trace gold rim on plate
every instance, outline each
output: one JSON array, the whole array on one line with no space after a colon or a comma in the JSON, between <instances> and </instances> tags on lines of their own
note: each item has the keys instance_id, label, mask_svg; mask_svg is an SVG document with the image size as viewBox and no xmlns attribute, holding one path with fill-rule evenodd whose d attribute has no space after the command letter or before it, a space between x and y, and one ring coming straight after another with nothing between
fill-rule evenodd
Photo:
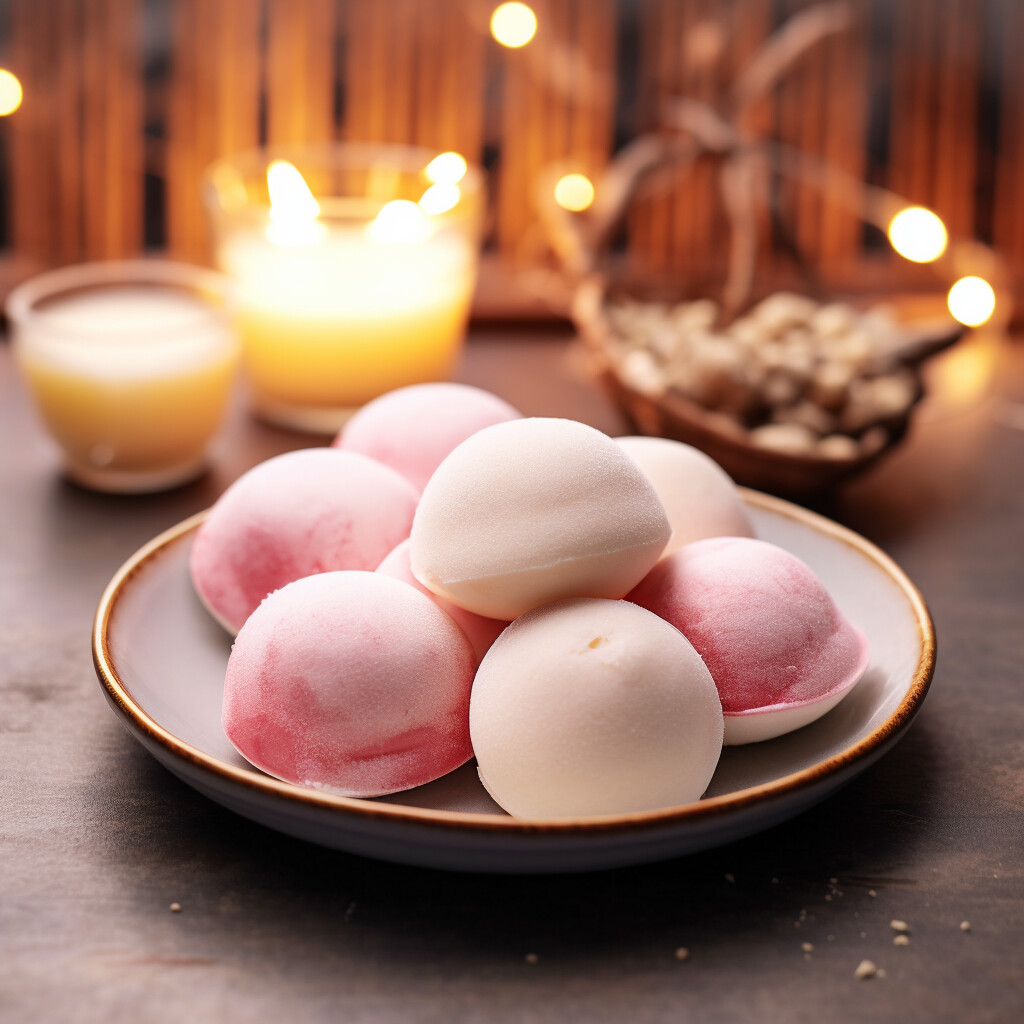
<instances>
[{"instance_id":1,"label":"gold rim on plate","mask_svg":"<svg viewBox=\"0 0 1024 1024\"><path fill-rule=\"evenodd\" d=\"M134 576L146 565L199 526L207 513L201 512L162 533L134 553L114 575L101 597L94 622L92 645L96 673L112 701L133 729L166 749L169 753L230 783L241 785L273 798L361 817L479 832L567 834L630 831L702 821L755 804L795 794L873 754L909 725L926 695L934 670L936 645L932 619L921 594L899 566L880 549L856 533L824 517L783 500L740 487L746 504L782 515L842 542L878 567L900 589L912 609L919 632L920 654L910 687L895 711L865 738L824 761L770 782L689 804L625 815L560 819L556 821L522 819L499 815L429 809L326 794L303 788L222 761L181 740L158 723L139 706L120 677L111 657L108 640L109 624L116 605Z\"/></svg>"}]
</instances>

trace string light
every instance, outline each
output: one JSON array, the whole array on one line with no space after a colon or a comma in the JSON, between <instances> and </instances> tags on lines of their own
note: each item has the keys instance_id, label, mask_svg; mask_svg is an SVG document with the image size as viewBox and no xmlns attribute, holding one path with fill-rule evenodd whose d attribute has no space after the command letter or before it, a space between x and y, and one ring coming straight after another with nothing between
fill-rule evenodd
<instances>
[{"instance_id":1,"label":"string light","mask_svg":"<svg viewBox=\"0 0 1024 1024\"><path fill-rule=\"evenodd\" d=\"M588 208L593 202L595 195L594 187L589 178L580 173L572 173L562 177L555 185L554 193L555 199L559 206L573 212L579 212Z\"/></svg>"},{"instance_id":2,"label":"string light","mask_svg":"<svg viewBox=\"0 0 1024 1024\"><path fill-rule=\"evenodd\" d=\"M430 161L424 170L425 177L433 184L457 185L467 173L468 167L466 159L457 152L450 151L441 154Z\"/></svg>"},{"instance_id":3,"label":"string light","mask_svg":"<svg viewBox=\"0 0 1024 1024\"><path fill-rule=\"evenodd\" d=\"M947 231L941 219L933 212L920 206L904 209L893 218L888 227L888 235L890 242L898 254L911 261L922 263L931 262L939 258L946 249L948 241Z\"/></svg>"},{"instance_id":4,"label":"string light","mask_svg":"<svg viewBox=\"0 0 1024 1024\"><path fill-rule=\"evenodd\" d=\"M523 2L507 2L501 4L493 11L490 22L490 28L493 38L502 45L511 48L519 48L532 41L537 29L537 18L532 9Z\"/></svg>"},{"instance_id":5,"label":"string light","mask_svg":"<svg viewBox=\"0 0 1024 1024\"><path fill-rule=\"evenodd\" d=\"M19 79L10 71L0 68L0 116L6 116L12 114L20 107L23 97L23 90Z\"/></svg>"},{"instance_id":6,"label":"string light","mask_svg":"<svg viewBox=\"0 0 1024 1024\"><path fill-rule=\"evenodd\" d=\"M989 320L995 310L996 296L990 284L982 278L974 276L967 276L958 280L950 289L947 298L947 304L950 312L957 321L969 327L977 327Z\"/></svg>"}]
</instances>

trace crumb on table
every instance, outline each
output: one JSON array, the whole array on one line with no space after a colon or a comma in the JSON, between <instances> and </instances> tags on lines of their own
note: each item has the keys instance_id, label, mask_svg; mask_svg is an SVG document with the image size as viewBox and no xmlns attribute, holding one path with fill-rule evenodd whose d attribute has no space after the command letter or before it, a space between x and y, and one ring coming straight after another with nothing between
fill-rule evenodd
<instances>
[{"instance_id":1,"label":"crumb on table","mask_svg":"<svg viewBox=\"0 0 1024 1024\"><path fill-rule=\"evenodd\" d=\"M860 980L865 980L874 977L878 972L876 965L868 959L864 959L858 965L854 972L854 977Z\"/></svg>"}]
</instances>

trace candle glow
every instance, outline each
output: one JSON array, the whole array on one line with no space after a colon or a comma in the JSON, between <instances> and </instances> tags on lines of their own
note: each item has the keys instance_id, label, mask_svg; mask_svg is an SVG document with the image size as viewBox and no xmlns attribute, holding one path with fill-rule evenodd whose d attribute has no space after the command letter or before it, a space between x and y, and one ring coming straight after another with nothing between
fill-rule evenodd
<instances>
[{"instance_id":1,"label":"candle glow","mask_svg":"<svg viewBox=\"0 0 1024 1024\"><path fill-rule=\"evenodd\" d=\"M375 218L367 227L368 236L379 242L406 244L422 242L430 235L431 229L418 205L408 200L394 200L385 204Z\"/></svg>"},{"instance_id":2,"label":"candle glow","mask_svg":"<svg viewBox=\"0 0 1024 1024\"><path fill-rule=\"evenodd\" d=\"M429 162L423 172L427 180L434 184L456 185L461 181L468 171L468 165L466 159L457 152L449 151L439 155Z\"/></svg>"},{"instance_id":3,"label":"candle glow","mask_svg":"<svg viewBox=\"0 0 1024 1024\"><path fill-rule=\"evenodd\" d=\"M461 194L457 185L438 182L428 188L418 202L419 208L429 215L439 215L452 209L458 204Z\"/></svg>"},{"instance_id":4,"label":"candle glow","mask_svg":"<svg viewBox=\"0 0 1024 1024\"><path fill-rule=\"evenodd\" d=\"M324 227L316 221L320 214L320 207L300 172L289 161L275 160L269 166L267 172L267 185L270 202L268 237L277 244L284 246L303 246L313 244L324 237Z\"/></svg>"},{"instance_id":5,"label":"candle glow","mask_svg":"<svg viewBox=\"0 0 1024 1024\"><path fill-rule=\"evenodd\" d=\"M322 433L334 433L352 410L389 389L448 377L460 350L475 281L477 249L475 192L478 180L462 170L458 154L444 154L440 164L410 150L382 146L367 155L366 147L338 147L314 181L343 182L346 177L329 171L330 166L357 172L346 176L354 191L316 193L293 165L278 161L249 171L257 183L266 175L270 212L261 223L257 199L240 209L217 206L218 263L237 283L239 327L250 397L256 412L273 422ZM461 185L445 179L426 185L426 168L440 178L459 177ZM210 192L221 204L232 197ZM458 203L460 217L450 212Z\"/></svg>"}]
</instances>

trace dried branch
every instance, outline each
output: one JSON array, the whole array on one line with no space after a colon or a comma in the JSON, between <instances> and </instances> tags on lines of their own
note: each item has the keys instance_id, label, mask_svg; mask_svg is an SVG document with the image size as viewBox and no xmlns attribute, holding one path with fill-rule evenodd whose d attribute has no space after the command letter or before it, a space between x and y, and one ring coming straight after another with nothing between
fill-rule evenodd
<instances>
[{"instance_id":1,"label":"dried branch","mask_svg":"<svg viewBox=\"0 0 1024 1024\"><path fill-rule=\"evenodd\" d=\"M741 140L733 124L708 104L701 101L685 98L681 98L666 104L664 116L667 123L673 127L691 134L707 152L725 153L738 145Z\"/></svg>"},{"instance_id":2,"label":"dried branch","mask_svg":"<svg viewBox=\"0 0 1024 1024\"><path fill-rule=\"evenodd\" d=\"M775 85L796 60L822 39L846 28L850 20L847 2L827 2L800 12L773 33L731 90L731 110L725 114L708 103L688 98L673 100L663 111L664 122L683 136L645 135L630 143L611 161L597 186L595 203L590 210L577 214L561 209L554 200L554 185L559 172L551 167L538 183L537 207L553 247L564 267L579 280L599 270L600 259L623 220L644 179L662 166L685 166L708 153L720 158L720 191L731 227L728 275L723 294L724 315L728 319L743 308L751 295L756 267L758 234L757 207L767 196L766 180L770 163L783 172L806 179L823 179L831 170L824 165L805 162L802 154L746 134L740 125L743 111ZM852 200L850 182L843 181L844 190ZM856 183L862 198L864 186Z\"/></svg>"},{"instance_id":3,"label":"dried branch","mask_svg":"<svg viewBox=\"0 0 1024 1024\"><path fill-rule=\"evenodd\" d=\"M809 49L828 36L847 29L851 19L846 2L834 2L809 8L792 17L770 37L739 78L733 90L733 118L738 120L749 106L771 89L791 66Z\"/></svg>"},{"instance_id":4,"label":"dried branch","mask_svg":"<svg viewBox=\"0 0 1024 1024\"><path fill-rule=\"evenodd\" d=\"M644 179L665 166L686 166L700 155L700 147L690 141L662 135L648 135L639 138L626 145L609 165L599 181L594 204L589 212L590 226L588 241L597 249L607 245L624 221L630 205Z\"/></svg>"},{"instance_id":5,"label":"dried branch","mask_svg":"<svg viewBox=\"0 0 1024 1024\"><path fill-rule=\"evenodd\" d=\"M723 290L723 318L726 322L745 307L752 293L757 257L757 224L758 180L760 159L754 151L737 150L724 161L720 173L720 187L726 212L730 222L731 240L727 280Z\"/></svg>"},{"instance_id":6,"label":"dried branch","mask_svg":"<svg viewBox=\"0 0 1024 1024\"><path fill-rule=\"evenodd\" d=\"M646 135L631 142L611 161L596 186L594 206L581 213L574 213L559 206L554 198L554 185L566 168L559 165L547 168L538 180L536 198L538 213L547 231L552 247L565 269L579 279L596 271L602 254L623 222L643 180L665 166L684 166L700 155L701 147L692 141L661 135Z\"/></svg>"}]
</instances>

